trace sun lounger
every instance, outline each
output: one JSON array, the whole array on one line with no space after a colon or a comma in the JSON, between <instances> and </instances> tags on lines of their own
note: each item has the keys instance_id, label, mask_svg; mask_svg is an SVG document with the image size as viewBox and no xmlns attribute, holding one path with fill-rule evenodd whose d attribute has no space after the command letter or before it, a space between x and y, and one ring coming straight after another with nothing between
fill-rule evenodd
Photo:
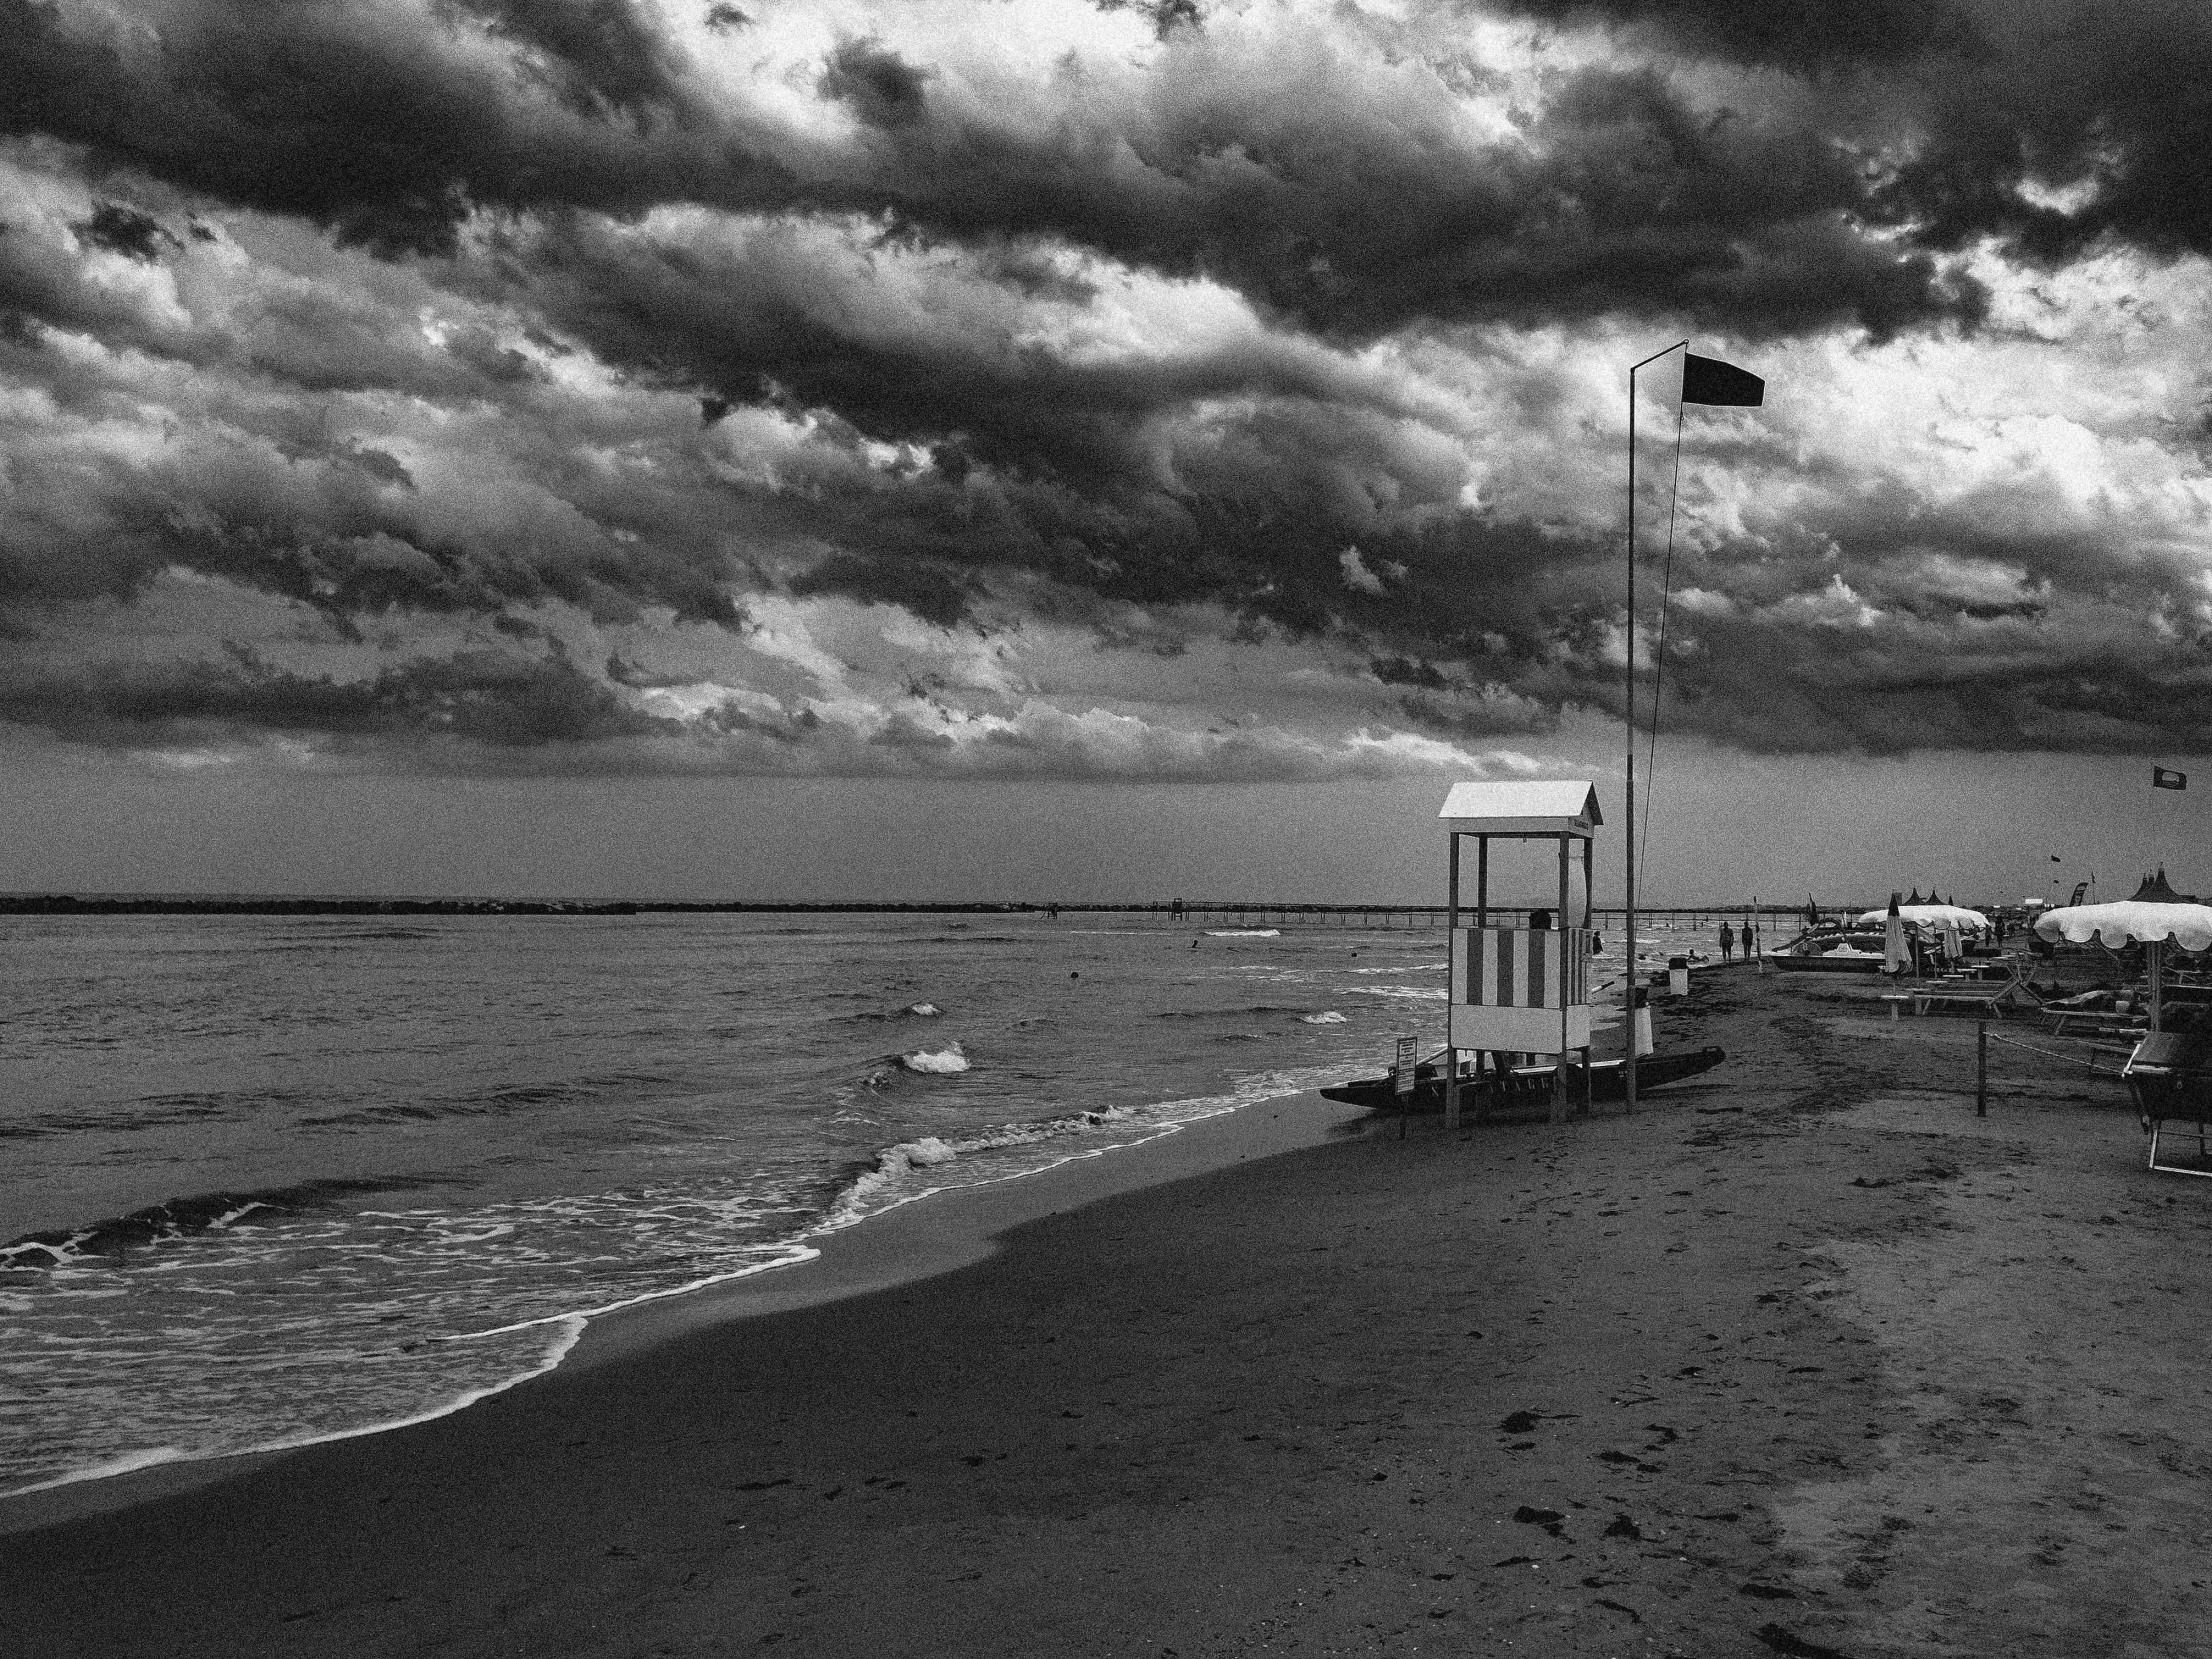
<instances>
[{"instance_id":1,"label":"sun lounger","mask_svg":"<svg viewBox=\"0 0 2212 1659\"><path fill-rule=\"evenodd\" d=\"M2043 1011L2045 1029L2054 1034L2065 1035L2085 1028L2093 1032L2110 1025L2115 1017L2111 1009L2102 1007L2091 1008L2085 1007L2057 1008L2046 1007Z\"/></svg>"},{"instance_id":2,"label":"sun lounger","mask_svg":"<svg viewBox=\"0 0 2212 1659\"><path fill-rule=\"evenodd\" d=\"M1968 980L1942 981L1919 987L1910 993L1915 1013L1925 1015L1933 1008L2003 1018L2007 1011L2038 1011L2042 1001L2017 977L2000 982Z\"/></svg>"}]
</instances>

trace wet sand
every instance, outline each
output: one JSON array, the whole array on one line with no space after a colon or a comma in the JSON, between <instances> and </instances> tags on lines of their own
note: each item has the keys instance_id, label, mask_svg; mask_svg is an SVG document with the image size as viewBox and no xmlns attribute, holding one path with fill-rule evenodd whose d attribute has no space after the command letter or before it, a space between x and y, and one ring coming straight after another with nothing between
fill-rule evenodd
<instances>
[{"instance_id":1,"label":"wet sand","mask_svg":"<svg viewBox=\"0 0 2212 1659\"><path fill-rule=\"evenodd\" d=\"M1622 1116L1447 1134L1433 1118L1266 1155L1324 1133L1333 1113L1315 1101L1216 1128L1216 1137L1010 1185L996 1214L910 1211L850 1235L846 1297L811 1304L795 1276L769 1312L703 1303L608 1327L571 1366L434 1424L260 1460L213 1484L113 1486L104 1498L152 1496L9 1537L0 1622L27 1654L1197 1654L2164 1655L2203 1650L2212 1609L2212 1381L2198 1329L2212 1184L2145 1172L2132 1112L2101 1078L2002 1097L1973 1116L1971 1025L1868 1017L1867 986L1799 983L1732 969L1658 1010L1662 1045L1723 1044L1729 1063ZM915 1251L944 1271L899 1283Z\"/></svg>"}]
</instances>

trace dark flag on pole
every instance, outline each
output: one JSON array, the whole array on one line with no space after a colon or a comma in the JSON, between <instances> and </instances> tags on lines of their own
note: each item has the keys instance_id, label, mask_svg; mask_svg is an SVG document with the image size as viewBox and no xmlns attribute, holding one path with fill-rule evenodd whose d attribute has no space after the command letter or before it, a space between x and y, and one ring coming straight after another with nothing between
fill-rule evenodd
<instances>
[{"instance_id":1,"label":"dark flag on pole","mask_svg":"<svg viewBox=\"0 0 2212 1659\"><path fill-rule=\"evenodd\" d=\"M1721 360L1685 352L1681 397L1684 404L1751 407L1761 407L1763 402L1764 382L1761 377Z\"/></svg>"},{"instance_id":2,"label":"dark flag on pole","mask_svg":"<svg viewBox=\"0 0 2212 1659\"><path fill-rule=\"evenodd\" d=\"M2186 774L2182 772L2153 765L2153 787L2161 789L2185 790L2187 786Z\"/></svg>"}]
</instances>

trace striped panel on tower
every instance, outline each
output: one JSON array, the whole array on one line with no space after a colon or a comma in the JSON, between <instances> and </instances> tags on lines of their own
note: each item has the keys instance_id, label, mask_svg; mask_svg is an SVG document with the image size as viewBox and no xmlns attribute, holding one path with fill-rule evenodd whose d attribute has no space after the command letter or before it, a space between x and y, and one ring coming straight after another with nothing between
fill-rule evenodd
<instances>
[{"instance_id":1,"label":"striped panel on tower","mask_svg":"<svg viewBox=\"0 0 2212 1659\"><path fill-rule=\"evenodd\" d=\"M1556 1008L1586 1004L1589 930L1534 931L1498 928L1461 928L1452 933L1450 1001L1456 1005L1507 1008Z\"/></svg>"}]
</instances>

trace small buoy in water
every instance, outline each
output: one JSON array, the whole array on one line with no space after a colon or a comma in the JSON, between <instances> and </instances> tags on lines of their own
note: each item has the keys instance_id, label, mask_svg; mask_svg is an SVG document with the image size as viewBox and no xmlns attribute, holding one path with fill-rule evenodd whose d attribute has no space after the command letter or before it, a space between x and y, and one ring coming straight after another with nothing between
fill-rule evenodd
<instances>
[{"instance_id":1,"label":"small buoy in water","mask_svg":"<svg viewBox=\"0 0 2212 1659\"><path fill-rule=\"evenodd\" d=\"M1073 979L1080 977L1079 971L1071 971L1070 977Z\"/></svg>"}]
</instances>

